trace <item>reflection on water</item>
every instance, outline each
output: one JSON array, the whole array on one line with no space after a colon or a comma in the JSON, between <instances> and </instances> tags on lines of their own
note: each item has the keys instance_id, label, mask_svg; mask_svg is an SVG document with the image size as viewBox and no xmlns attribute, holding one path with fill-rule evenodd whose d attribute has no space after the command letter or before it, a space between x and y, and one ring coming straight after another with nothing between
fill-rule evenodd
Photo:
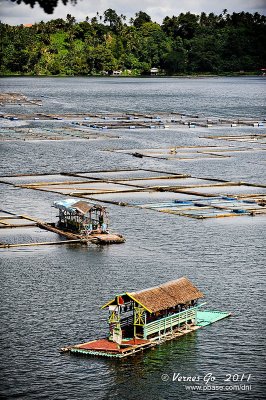
<instances>
[{"instance_id":1,"label":"reflection on water","mask_svg":"<svg viewBox=\"0 0 266 400\"><path fill-rule=\"evenodd\" d=\"M138 396L141 396L141 393L146 393L149 398L157 398L158 392L158 387L166 392L170 395L172 382L162 382L161 378L162 374L169 374L172 378L173 372L179 373L185 375L189 373L196 374L196 368L197 338L196 334L190 334L178 339L178 341L167 342L160 346L150 351L127 360L122 360L123 367L121 375L121 362L110 362L109 368L115 381L115 393L122 398L125 389L130 393L134 393ZM133 387L138 389L136 394ZM188 356L193 353L193 357Z\"/></svg>"}]
</instances>

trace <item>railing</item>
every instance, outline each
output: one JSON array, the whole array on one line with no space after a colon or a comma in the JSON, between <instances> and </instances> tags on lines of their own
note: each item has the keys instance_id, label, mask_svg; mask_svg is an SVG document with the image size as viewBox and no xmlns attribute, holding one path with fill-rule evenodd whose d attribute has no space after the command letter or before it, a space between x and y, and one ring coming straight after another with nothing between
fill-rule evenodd
<instances>
[{"instance_id":1,"label":"railing","mask_svg":"<svg viewBox=\"0 0 266 400\"><path fill-rule=\"evenodd\" d=\"M130 326L134 325L133 324L133 316L131 316L133 315L129 316L123 319L121 319L120 324L121 327Z\"/></svg>"},{"instance_id":2,"label":"railing","mask_svg":"<svg viewBox=\"0 0 266 400\"><path fill-rule=\"evenodd\" d=\"M143 336L145 340L147 337L155 333L158 333L158 336L163 335L168 331L172 332L174 328L178 327L185 322L187 322L190 320L196 320L196 312L198 308L202 306L207 303L202 303L202 304L188 309L179 313L174 314L146 324L143 330Z\"/></svg>"}]
</instances>

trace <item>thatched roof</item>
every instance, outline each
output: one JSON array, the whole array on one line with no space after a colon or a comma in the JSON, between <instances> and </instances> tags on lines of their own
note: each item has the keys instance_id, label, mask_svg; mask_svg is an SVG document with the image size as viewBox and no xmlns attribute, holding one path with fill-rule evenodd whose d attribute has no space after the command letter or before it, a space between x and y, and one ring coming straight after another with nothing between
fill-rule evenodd
<instances>
[{"instance_id":1,"label":"thatched roof","mask_svg":"<svg viewBox=\"0 0 266 400\"><path fill-rule=\"evenodd\" d=\"M191 301L204 297L203 293L198 290L185 276L176 280L171 281L161 285L136 292L127 292L126 295L144 307L147 311L151 312L155 312L165 310L174 307L179 304L184 304ZM106 304L103 308L114 303L115 299Z\"/></svg>"},{"instance_id":2,"label":"thatched roof","mask_svg":"<svg viewBox=\"0 0 266 400\"><path fill-rule=\"evenodd\" d=\"M142 304L145 308L153 312L164 310L175 306L179 304L184 304L189 301L198 299L203 297L203 294L185 277L184 277L168 282L159 286L147 289L141 291L128 293L129 296L135 299L138 303Z\"/></svg>"}]
</instances>

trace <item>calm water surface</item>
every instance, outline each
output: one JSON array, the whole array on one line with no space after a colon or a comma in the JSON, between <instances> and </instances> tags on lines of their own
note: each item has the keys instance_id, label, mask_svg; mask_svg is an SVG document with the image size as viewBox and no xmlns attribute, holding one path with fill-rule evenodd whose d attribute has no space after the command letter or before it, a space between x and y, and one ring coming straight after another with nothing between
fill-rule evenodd
<instances>
[{"instance_id":1,"label":"calm water surface","mask_svg":"<svg viewBox=\"0 0 266 400\"><path fill-rule=\"evenodd\" d=\"M201 221L151 211L120 207L111 205L110 212L113 230L121 233L128 239L124 245L104 247L59 246L18 248L1 251L1 394L4 399L96 399L146 400L190 399L197 397L205 399L264 399L265 365L263 361L265 338L263 323L265 312L263 298L265 291L265 217L244 217ZM65 78L2 78L0 82L3 92L21 92L32 98L43 98L43 108L11 106L2 107L2 112L42 112L141 111L145 112L176 111L207 116L265 118L265 78L245 78L174 79L170 78L131 79ZM213 141L203 137L209 135L265 133L265 128L242 127L238 128L221 127L188 129L183 126L168 130L152 130L118 131L119 139L63 141L1 142L1 175L69 171L85 171L118 168L144 168L171 171L205 177L263 182L263 152L242 153L230 158L189 161L168 161L145 158L137 159L125 154L106 152L107 149L156 148L178 145L213 145ZM116 293L153 286L185 275L205 293L209 308L233 312L232 317L130 359L119 361L62 355L57 351L61 346L85 341L104 336L107 331L107 313L99 309ZM52 202L62 197L56 194L17 188L0 183L2 208L18 213L25 213L51 221L56 219L55 210L51 208ZM195 392L187 390L184 382L172 381L173 372L185 376L202 376L211 373L217 385L222 385L226 374L251 374L251 391L235 391ZM18 231L20 241L56 240L53 233L23 228ZM31 121L32 126L57 127L56 121ZM6 240L13 241L12 234L6 233ZM161 380L162 374L168 374L169 380Z\"/></svg>"}]
</instances>

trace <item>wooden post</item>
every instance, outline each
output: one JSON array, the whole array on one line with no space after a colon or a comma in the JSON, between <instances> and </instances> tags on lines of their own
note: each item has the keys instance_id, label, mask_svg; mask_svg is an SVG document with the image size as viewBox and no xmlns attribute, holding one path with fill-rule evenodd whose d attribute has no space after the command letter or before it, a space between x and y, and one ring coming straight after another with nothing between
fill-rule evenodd
<instances>
[{"instance_id":1,"label":"wooden post","mask_svg":"<svg viewBox=\"0 0 266 400\"><path fill-rule=\"evenodd\" d=\"M134 302L133 310L134 316L134 323L133 321L134 325L134 339L136 336L136 313L135 309L136 305L136 302Z\"/></svg>"}]
</instances>

